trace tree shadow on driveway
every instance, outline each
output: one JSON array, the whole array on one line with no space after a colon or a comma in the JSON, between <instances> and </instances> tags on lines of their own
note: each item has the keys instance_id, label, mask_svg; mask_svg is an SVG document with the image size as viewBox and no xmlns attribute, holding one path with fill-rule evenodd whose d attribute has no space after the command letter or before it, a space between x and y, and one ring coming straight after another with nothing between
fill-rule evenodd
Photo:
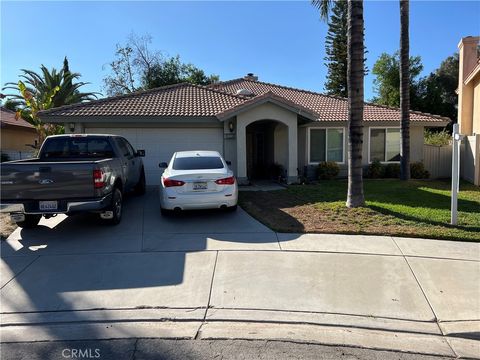
<instances>
[{"instance_id":1,"label":"tree shadow on driveway","mask_svg":"<svg viewBox=\"0 0 480 360\"><path fill-rule=\"evenodd\" d=\"M217 252L204 250L235 249L256 249L279 250L276 234L250 217L241 209L234 213L215 211L187 213L177 217L162 217L159 210L158 196L155 190L150 189L143 198L126 197L122 223L114 227L106 226L93 215L83 215L42 220L42 225L36 229L18 229L5 241L1 242L2 258L2 272L8 276L2 283L1 296L2 329L21 324L28 325L32 320L54 339L66 336L61 327L41 325L52 323L52 315L65 314L64 321L70 323L82 323L91 340L100 336L98 326L90 325L92 312L121 311L131 309L207 309ZM96 321L109 323L110 319L99 315ZM127 333L123 337L135 337L136 333ZM2 341L10 341L13 337L7 336Z\"/></svg>"}]
</instances>

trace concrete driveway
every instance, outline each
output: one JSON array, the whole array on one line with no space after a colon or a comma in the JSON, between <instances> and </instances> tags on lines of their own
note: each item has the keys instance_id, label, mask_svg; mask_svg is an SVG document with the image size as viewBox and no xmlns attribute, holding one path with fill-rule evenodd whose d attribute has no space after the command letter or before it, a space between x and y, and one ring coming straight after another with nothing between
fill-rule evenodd
<instances>
[{"instance_id":1,"label":"concrete driveway","mask_svg":"<svg viewBox=\"0 0 480 360\"><path fill-rule=\"evenodd\" d=\"M210 212L193 213L178 217L162 217L159 212L157 194L152 188L144 197L126 199L123 222L117 227L105 226L91 216L42 220L42 227L34 230L16 230L1 246L1 333L3 342L147 337L212 339L225 338L260 339L279 339L396 350L450 356L480 356L480 342L472 340L480 336L480 244L374 236L303 234L276 234L239 209L236 213Z\"/></svg>"}]
</instances>

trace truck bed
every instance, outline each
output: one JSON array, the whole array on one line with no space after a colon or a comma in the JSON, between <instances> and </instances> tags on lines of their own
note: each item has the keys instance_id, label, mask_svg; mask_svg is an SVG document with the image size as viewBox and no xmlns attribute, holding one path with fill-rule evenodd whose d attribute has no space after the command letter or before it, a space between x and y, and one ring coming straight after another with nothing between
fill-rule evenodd
<instances>
[{"instance_id":1,"label":"truck bed","mask_svg":"<svg viewBox=\"0 0 480 360\"><path fill-rule=\"evenodd\" d=\"M101 168L107 162L112 159L90 160L84 161L80 160L56 161L49 162L41 161L41 159L28 159L24 160L1 163L1 197L2 201L17 200L65 200L79 198L95 198L95 190L93 184L93 170Z\"/></svg>"}]
</instances>

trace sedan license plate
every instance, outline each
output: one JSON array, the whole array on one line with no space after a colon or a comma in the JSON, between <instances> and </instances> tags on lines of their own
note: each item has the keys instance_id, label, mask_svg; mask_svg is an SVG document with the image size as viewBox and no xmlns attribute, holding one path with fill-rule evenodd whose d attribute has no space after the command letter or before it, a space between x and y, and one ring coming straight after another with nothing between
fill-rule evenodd
<instances>
[{"instance_id":1,"label":"sedan license plate","mask_svg":"<svg viewBox=\"0 0 480 360\"><path fill-rule=\"evenodd\" d=\"M42 210L46 211L57 210L58 208L58 201L40 201L39 204L39 209Z\"/></svg>"},{"instance_id":2,"label":"sedan license plate","mask_svg":"<svg viewBox=\"0 0 480 360\"><path fill-rule=\"evenodd\" d=\"M207 188L207 182L194 182L193 185L193 190L206 190Z\"/></svg>"}]
</instances>

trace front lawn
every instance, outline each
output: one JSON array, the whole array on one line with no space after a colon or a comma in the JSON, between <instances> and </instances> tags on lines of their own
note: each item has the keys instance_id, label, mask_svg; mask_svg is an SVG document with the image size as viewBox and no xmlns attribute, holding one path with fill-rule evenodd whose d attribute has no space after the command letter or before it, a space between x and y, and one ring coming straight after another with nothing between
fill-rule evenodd
<instances>
[{"instance_id":1,"label":"front lawn","mask_svg":"<svg viewBox=\"0 0 480 360\"><path fill-rule=\"evenodd\" d=\"M332 181L322 181L315 185L293 185L282 191L258 192L240 192L240 205L253 216L274 230L281 232L303 232L389 235L459 240L480 241L480 189L467 183L460 184L458 226L450 226L450 181L420 181L412 180L408 182L397 180L364 180L365 188L366 207L351 209L345 207L347 188L347 180L334 180Z\"/></svg>"}]
</instances>

